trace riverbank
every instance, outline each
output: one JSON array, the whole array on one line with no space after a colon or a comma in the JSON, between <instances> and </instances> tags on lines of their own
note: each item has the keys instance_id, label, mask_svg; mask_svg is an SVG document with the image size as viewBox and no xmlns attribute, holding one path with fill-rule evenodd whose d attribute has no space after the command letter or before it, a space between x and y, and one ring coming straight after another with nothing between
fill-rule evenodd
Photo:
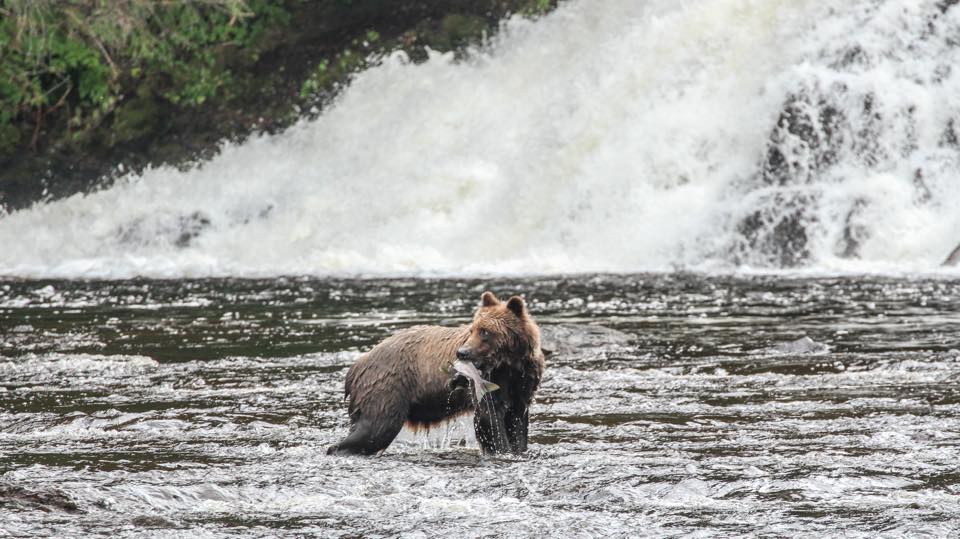
<instances>
[{"instance_id":1,"label":"riverbank","mask_svg":"<svg viewBox=\"0 0 960 539\"><path fill-rule=\"evenodd\" d=\"M11 1L3 7L7 22L0 22L0 46L12 54L2 66L8 84L0 89L0 212L16 211L39 200L54 199L108 185L121 174L149 166L170 165L186 167L216 154L223 140L241 140L254 133L281 131L300 118L323 109L356 71L390 52L402 49L414 63L426 59L428 49L446 52L478 44L497 31L501 19L516 13L534 17L549 11L557 2L540 0L439 0L396 3L377 0L302 2L291 0L264 1L223 0L206 8L152 8L144 25L111 42L101 33L119 28L127 12L105 13L108 8L93 0L76 8L56 7L40 15L35 4ZM108 43L160 47L165 39L176 39L169 56L112 51ZM157 31L151 26L172 21L178 31ZM75 17L90 34L78 37L78 23L54 18ZM46 42L28 42L32 32L45 36ZM54 43L53 29L59 29L65 37ZM42 72L44 79L30 80L28 74ZM9 60L20 53L20 63Z\"/></svg>"}]
</instances>

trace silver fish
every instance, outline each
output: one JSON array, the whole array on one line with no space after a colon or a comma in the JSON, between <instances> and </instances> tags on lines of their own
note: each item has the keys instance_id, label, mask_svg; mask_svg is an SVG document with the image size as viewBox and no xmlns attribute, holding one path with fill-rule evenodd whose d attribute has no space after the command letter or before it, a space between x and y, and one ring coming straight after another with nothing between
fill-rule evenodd
<instances>
[{"instance_id":1,"label":"silver fish","mask_svg":"<svg viewBox=\"0 0 960 539\"><path fill-rule=\"evenodd\" d=\"M454 371L472 381L477 403L481 402L482 398L487 394L498 389L498 385L489 381L483 380L481 374L477 368L471 363L460 360L455 360L443 369L450 374Z\"/></svg>"}]
</instances>

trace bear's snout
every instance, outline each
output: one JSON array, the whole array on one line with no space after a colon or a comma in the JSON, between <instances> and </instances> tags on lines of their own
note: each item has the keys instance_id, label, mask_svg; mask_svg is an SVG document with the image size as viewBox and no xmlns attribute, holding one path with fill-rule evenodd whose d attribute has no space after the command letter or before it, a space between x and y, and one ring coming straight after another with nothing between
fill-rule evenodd
<instances>
[{"instance_id":1,"label":"bear's snout","mask_svg":"<svg viewBox=\"0 0 960 539\"><path fill-rule=\"evenodd\" d=\"M471 356L471 350L466 346L462 346L456 350L456 355L457 359L462 360L469 360Z\"/></svg>"}]
</instances>

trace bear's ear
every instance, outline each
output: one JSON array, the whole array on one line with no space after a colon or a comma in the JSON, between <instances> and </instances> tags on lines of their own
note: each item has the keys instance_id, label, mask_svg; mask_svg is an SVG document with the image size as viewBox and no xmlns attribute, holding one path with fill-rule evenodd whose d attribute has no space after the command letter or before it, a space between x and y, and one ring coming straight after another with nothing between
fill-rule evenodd
<instances>
[{"instance_id":1,"label":"bear's ear","mask_svg":"<svg viewBox=\"0 0 960 539\"><path fill-rule=\"evenodd\" d=\"M500 303L499 299L490 291L487 291L482 294L481 299L481 306L485 307L489 307L499 305Z\"/></svg>"},{"instance_id":2,"label":"bear's ear","mask_svg":"<svg viewBox=\"0 0 960 539\"><path fill-rule=\"evenodd\" d=\"M526 311L526 307L524 301L521 297L517 296L512 296L507 302L507 308L517 316L521 318L525 316Z\"/></svg>"}]
</instances>

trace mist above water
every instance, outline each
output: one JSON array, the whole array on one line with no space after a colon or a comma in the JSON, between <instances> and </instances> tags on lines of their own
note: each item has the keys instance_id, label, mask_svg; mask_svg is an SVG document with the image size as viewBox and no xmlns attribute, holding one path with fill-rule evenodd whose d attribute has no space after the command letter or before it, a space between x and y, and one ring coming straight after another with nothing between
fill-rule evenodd
<instances>
[{"instance_id":1,"label":"mist above water","mask_svg":"<svg viewBox=\"0 0 960 539\"><path fill-rule=\"evenodd\" d=\"M957 131L960 53L951 38L960 32L960 10L934 2L705 0L696 2L611 0L601 3L572 0L536 23L519 18L507 21L497 39L462 62L440 54L417 66L398 55L359 75L327 111L282 133L225 145L220 155L192 170L153 169L96 193L43 204L0 218L0 275L27 277L250 276L313 274L531 273L659 270L679 267L705 271L799 267L816 271L933 272L960 239L960 152Z\"/></svg>"}]
</instances>

